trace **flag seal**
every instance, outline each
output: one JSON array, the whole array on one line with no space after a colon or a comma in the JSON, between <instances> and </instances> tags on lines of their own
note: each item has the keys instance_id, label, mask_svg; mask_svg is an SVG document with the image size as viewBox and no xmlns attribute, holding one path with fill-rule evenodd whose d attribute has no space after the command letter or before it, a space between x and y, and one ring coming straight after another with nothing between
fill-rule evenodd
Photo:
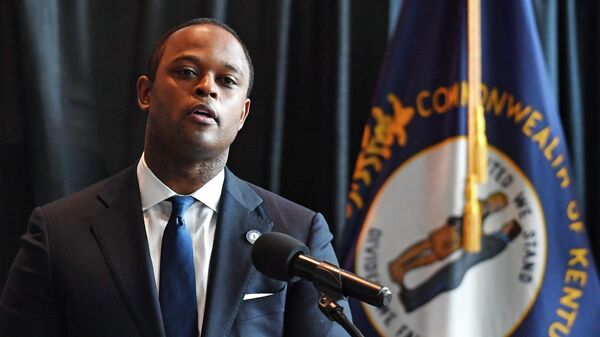
<instances>
[{"instance_id":1,"label":"flag seal","mask_svg":"<svg viewBox=\"0 0 600 337\"><path fill-rule=\"evenodd\" d=\"M424 149L408 159L389 175L375 196L366 216L355 249L355 272L369 279L390 286L394 297L389 307L384 309L363 305L364 312L381 336L450 336L455 335L488 337L509 335L518 328L533 306L541 289L545 272L548 247L544 212L537 192L524 172L506 155L490 145L487 183L480 186L480 205L482 212L482 250L477 253L464 252L462 238L462 220L466 149L466 137L460 136L450 138ZM424 320L435 320L437 324L424 324ZM428 175L418 174L427 171Z\"/></svg>"}]
</instances>

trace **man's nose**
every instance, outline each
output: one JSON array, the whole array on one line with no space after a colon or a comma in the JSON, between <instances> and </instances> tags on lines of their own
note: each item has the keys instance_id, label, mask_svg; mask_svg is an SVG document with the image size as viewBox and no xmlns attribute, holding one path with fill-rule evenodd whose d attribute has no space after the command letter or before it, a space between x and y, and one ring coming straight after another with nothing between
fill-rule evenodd
<instances>
[{"instance_id":1,"label":"man's nose","mask_svg":"<svg viewBox=\"0 0 600 337\"><path fill-rule=\"evenodd\" d=\"M200 79L195 88L195 94L199 96L209 96L213 98L217 98L217 94L215 81L214 80L211 75L205 75Z\"/></svg>"}]
</instances>

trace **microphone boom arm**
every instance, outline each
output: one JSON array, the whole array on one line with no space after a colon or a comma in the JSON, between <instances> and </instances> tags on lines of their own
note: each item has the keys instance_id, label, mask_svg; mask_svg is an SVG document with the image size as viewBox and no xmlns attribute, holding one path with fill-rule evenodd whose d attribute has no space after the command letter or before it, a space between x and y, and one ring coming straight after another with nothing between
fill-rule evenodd
<instances>
[{"instance_id":1,"label":"microphone boom arm","mask_svg":"<svg viewBox=\"0 0 600 337\"><path fill-rule=\"evenodd\" d=\"M367 281L332 264L314 259L304 254L299 254L293 258L302 263L291 263L292 273L304 278L311 280L315 286L352 297L358 298L362 301L377 307L386 306L391 302L391 291L387 288ZM368 288L369 293L378 295L368 297L362 296Z\"/></svg>"}]
</instances>

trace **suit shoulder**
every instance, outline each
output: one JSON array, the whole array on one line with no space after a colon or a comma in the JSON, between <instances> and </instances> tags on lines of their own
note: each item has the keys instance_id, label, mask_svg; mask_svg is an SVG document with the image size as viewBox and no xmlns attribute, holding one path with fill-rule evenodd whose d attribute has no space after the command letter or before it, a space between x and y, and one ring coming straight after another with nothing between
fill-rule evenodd
<instances>
[{"instance_id":1,"label":"suit shoulder","mask_svg":"<svg viewBox=\"0 0 600 337\"><path fill-rule=\"evenodd\" d=\"M249 183L249 186L264 200L259 207L260 210L265 212L267 217L273 222L273 231L285 233L292 236L308 245L310 244L311 238L316 232L321 233L322 228L326 230L323 237L329 240L331 235L329 232L329 227L322 215L308 208L298 204L274 193L257 186Z\"/></svg>"},{"instance_id":2,"label":"suit shoulder","mask_svg":"<svg viewBox=\"0 0 600 337\"><path fill-rule=\"evenodd\" d=\"M114 175L92 184L74 193L46 204L40 207L46 216L53 217L51 216L64 217L65 215L88 214L100 208L104 208L105 205L100 197L101 191L105 190L108 186L112 185L116 182L119 184L131 174L131 167Z\"/></svg>"},{"instance_id":3,"label":"suit shoulder","mask_svg":"<svg viewBox=\"0 0 600 337\"><path fill-rule=\"evenodd\" d=\"M294 213L301 216L309 217L311 218L315 216L316 212L306 207L292 201L272 192L248 182L247 182L250 187L263 199L263 205L269 209L276 208L280 211L284 213Z\"/></svg>"}]
</instances>

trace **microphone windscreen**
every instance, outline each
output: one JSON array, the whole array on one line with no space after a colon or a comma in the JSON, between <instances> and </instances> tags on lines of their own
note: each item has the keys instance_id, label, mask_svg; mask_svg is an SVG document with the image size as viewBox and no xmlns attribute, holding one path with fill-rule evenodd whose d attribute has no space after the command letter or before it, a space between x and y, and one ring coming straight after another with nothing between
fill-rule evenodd
<instances>
[{"instance_id":1,"label":"microphone windscreen","mask_svg":"<svg viewBox=\"0 0 600 337\"><path fill-rule=\"evenodd\" d=\"M300 254L309 255L309 251L308 247L298 240L286 234L275 232L269 232L261 235L254 243L251 254L253 263L257 270L271 278L283 281L296 281L298 278L291 274L291 264L293 259Z\"/></svg>"}]
</instances>

